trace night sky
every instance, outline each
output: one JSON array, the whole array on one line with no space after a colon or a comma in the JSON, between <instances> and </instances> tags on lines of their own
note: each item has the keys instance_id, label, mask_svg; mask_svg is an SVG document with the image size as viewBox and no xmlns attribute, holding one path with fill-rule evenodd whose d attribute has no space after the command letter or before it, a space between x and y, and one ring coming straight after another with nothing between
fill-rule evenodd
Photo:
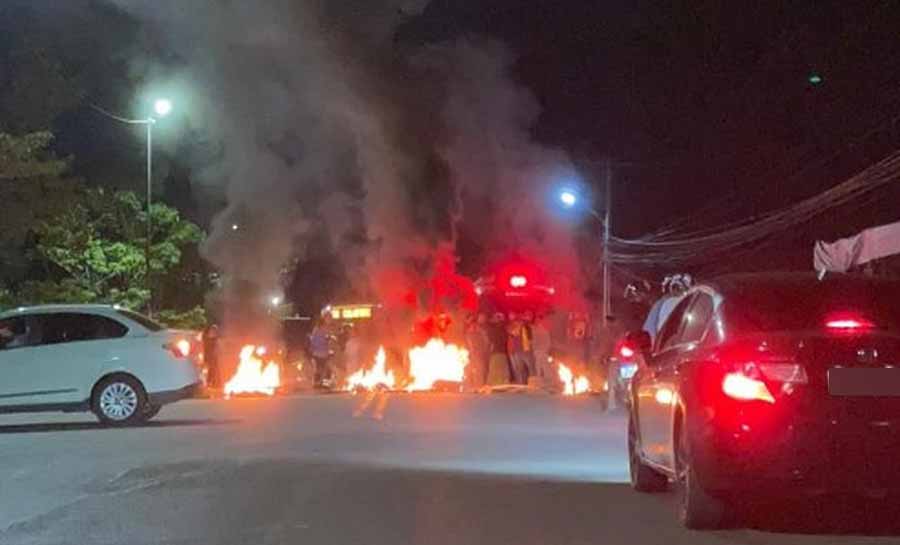
<instances>
[{"instance_id":1,"label":"night sky","mask_svg":"<svg viewBox=\"0 0 900 545\"><path fill-rule=\"evenodd\" d=\"M607 156L630 165L616 171L614 206L616 232L635 238L675 219L700 215L697 226L708 226L784 206L836 183L897 148L900 143L900 5L893 2L547 2L528 0L491 2L491 7L452 0L435 0L423 17L408 29L409 39L438 39L470 33L488 33L508 42L519 55L520 80L537 94L544 109L537 135L544 141L566 148L582 161ZM862 213L850 210L784 235L783 242L753 252L750 262L706 264L709 269L722 270L744 267L810 267L811 240L848 235L873 223L900 219L896 203L900 192L895 191ZM823 79L817 86L808 80L813 74Z\"/></svg>"},{"instance_id":2,"label":"night sky","mask_svg":"<svg viewBox=\"0 0 900 545\"><path fill-rule=\"evenodd\" d=\"M395 40L407 43L437 42L471 34L490 35L508 44L518 56L517 77L536 95L543 109L535 138L571 152L589 183L598 179L597 161L606 156L624 164L614 172L614 229L622 237L638 237L684 217L688 228L705 227L787 205L834 185L900 146L900 3L828 1L800 2L663 2L643 0L612 2L517 0L468 1L434 0L424 13L401 28ZM688 267L705 272L767 267L810 268L812 240L846 236L871 225L900 219L900 189L891 189L869 207L843 210L785 234L772 244L751 248L747 255ZM138 178L143 164L136 153L141 139L123 146L123 128L104 122L84 106L56 122L59 151L75 153L84 172L101 179ZM113 107L125 107L133 88L119 52L111 52L92 73L91 98ZM53 24L102 41L104 28L91 28L91 17L69 13ZM111 49L129 43L129 35L140 36L141 29L125 25L108 34ZM163 151L162 156L178 166L179 146ZM0 25L18 25L23 22L5 17ZM175 178L191 177L182 167Z\"/></svg>"}]
</instances>

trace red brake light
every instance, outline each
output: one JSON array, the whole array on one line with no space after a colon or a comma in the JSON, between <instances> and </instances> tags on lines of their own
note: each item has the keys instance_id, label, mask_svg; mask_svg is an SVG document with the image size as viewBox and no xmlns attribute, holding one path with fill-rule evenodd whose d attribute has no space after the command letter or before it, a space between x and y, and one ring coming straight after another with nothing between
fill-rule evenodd
<instances>
[{"instance_id":1,"label":"red brake light","mask_svg":"<svg viewBox=\"0 0 900 545\"><path fill-rule=\"evenodd\" d=\"M192 344L190 340L186 339L179 339L179 340L163 345L177 358L186 358L192 354Z\"/></svg>"},{"instance_id":2,"label":"red brake light","mask_svg":"<svg viewBox=\"0 0 900 545\"><path fill-rule=\"evenodd\" d=\"M859 318L836 318L826 321L826 326L829 330L847 332L872 329L876 326L873 322Z\"/></svg>"},{"instance_id":3,"label":"red brake light","mask_svg":"<svg viewBox=\"0 0 900 545\"><path fill-rule=\"evenodd\" d=\"M620 347L619 353L622 358L631 358L635 355L635 351L627 345L624 345Z\"/></svg>"},{"instance_id":4,"label":"red brake light","mask_svg":"<svg viewBox=\"0 0 900 545\"><path fill-rule=\"evenodd\" d=\"M522 275L514 275L510 277L509 282L510 286L514 288L523 288L527 286L528 282L526 276Z\"/></svg>"},{"instance_id":5,"label":"red brake light","mask_svg":"<svg viewBox=\"0 0 900 545\"><path fill-rule=\"evenodd\" d=\"M774 404L775 400L765 383L762 381L749 377L742 373L737 372L725 375L722 385L723 392L730 397L739 400L751 401L756 400Z\"/></svg>"},{"instance_id":6,"label":"red brake light","mask_svg":"<svg viewBox=\"0 0 900 545\"><path fill-rule=\"evenodd\" d=\"M717 376L714 388L719 389L730 398L743 401L760 401L771 404L776 403L776 396L791 396L797 386L808 384L809 378L804 366L796 360L796 347L793 342L780 339L766 339L738 343L727 347L719 353L717 358L725 374Z\"/></svg>"}]
</instances>

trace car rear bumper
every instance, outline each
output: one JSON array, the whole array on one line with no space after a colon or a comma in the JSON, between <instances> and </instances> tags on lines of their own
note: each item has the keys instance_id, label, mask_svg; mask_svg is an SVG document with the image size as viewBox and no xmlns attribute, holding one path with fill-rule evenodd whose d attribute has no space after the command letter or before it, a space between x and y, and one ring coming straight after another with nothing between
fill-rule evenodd
<instances>
[{"instance_id":1,"label":"car rear bumper","mask_svg":"<svg viewBox=\"0 0 900 545\"><path fill-rule=\"evenodd\" d=\"M816 422L794 423L778 426L761 426L758 430L745 424L734 430L711 425L692 446L695 462L701 466L705 486L712 491L769 491L784 495L799 496L822 493L875 494L900 492L900 472L896 468L896 461L900 456L900 416L891 420L865 421L843 421L832 419Z\"/></svg>"},{"instance_id":2,"label":"car rear bumper","mask_svg":"<svg viewBox=\"0 0 900 545\"><path fill-rule=\"evenodd\" d=\"M196 382L179 389L154 392L148 394L149 403L153 405L164 405L173 403L185 399L196 397L201 387L201 382Z\"/></svg>"}]
</instances>

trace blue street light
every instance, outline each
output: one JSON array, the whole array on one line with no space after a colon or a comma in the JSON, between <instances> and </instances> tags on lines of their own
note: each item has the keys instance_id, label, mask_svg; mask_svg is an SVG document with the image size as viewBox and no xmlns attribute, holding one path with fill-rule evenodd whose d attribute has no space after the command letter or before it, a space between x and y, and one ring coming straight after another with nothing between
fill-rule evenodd
<instances>
[{"instance_id":1,"label":"blue street light","mask_svg":"<svg viewBox=\"0 0 900 545\"><path fill-rule=\"evenodd\" d=\"M572 208L576 204L578 199L576 194L569 190L562 190L559 195L560 200L564 206L568 208Z\"/></svg>"},{"instance_id":2,"label":"blue street light","mask_svg":"<svg viewBox=\"0 0 900 545\"><path fill-rule=\"evenodd\" d=\"M611 313L611 308L609 270L610 259L609 254L611 233L610 232L611 186L611 168L606 161L604 177L606 190L605 213L602 214L592 207L590 198L582 199L583 195L575 189L564 187L559 189L558 196L560 203L567 209L579 209L590 214L599 221L602 227L603 269L603 324L604 330L608 325L608 320Z\"/></svg>"}]
</instances>

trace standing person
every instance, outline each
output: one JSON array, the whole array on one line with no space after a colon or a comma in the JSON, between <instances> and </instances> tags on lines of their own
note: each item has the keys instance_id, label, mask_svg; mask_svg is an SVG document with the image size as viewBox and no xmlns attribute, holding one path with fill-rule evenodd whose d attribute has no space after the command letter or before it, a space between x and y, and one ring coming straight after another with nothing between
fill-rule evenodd
<instances>
[{"instance_id":1,"label":"standing person","mask_svg":"<svg viewBox=\"0 0 900 545\"><path fill-rule=\"evenodd\" d=\"M653 306L649 312L642 328L649 334L654 342L669 315L681 300L692 284L692 279L690 275L679 275L670 276L666 278L663 283L663 290L664 294Z\"/></svg>"},{"instance_id":2,"label":"standing person","mask_svg":"<svg viewBox=\"0 0 900 545\"><path fill-rule=\"evenodd\" d=\"M534 349L534 326L535 316L533 311L529 310L523 314L523 327L522 331L524 351L526 358L527 368L529 377L537 376L537 364L536 355Z\"/></svg>"},{"instance_id":3,"label":"standing person","mask_svg":"<svg viewBox=\"0 0 900 545\"><path fill-rule=\"evenodd\" d=\"M535 361L535 365L538 376L545 379L554 376L550 366L549 360L552 341L550 331L546 324L546 317L537 317L532 327L533 350Z\"/></svg>"},{"instance_id":4,"label":"standing person","mask_svg":"<svg viewBox=\"0 0 900 545\"><path fill-rule=\"evenodd\" d=\"M494 314L487 328L490 345L490 355L488 377L488 384L492 385L507 384L511 382L509 361L507 355L507 339L506 326L504 322L504 315L499 312Z\"/></svg>"},{"instance_id":5,"label":"standing person","mask_svg":"<svg viewBox=\"0 0 900 545\"><path fill-rule=\"evenodd\" d=\"M487 329L487 316L483 313L479 313L471 319L466 331L466 341L470 356L469 371L470 386L475 389L480 388L486 384L488 377L489 362L491 354L491 345L489 335Z\"/></svg>"},{"instance_id":6,"label":"standing person","mask_svg":"<svg viewBox=\"0 0 900 545\"><path fill-rule=\"evenodd\" d=\"M203 356L207 371L207 386L210 390L221 388L221 374L219 358L219 329L216 324L212 324L207 327L203 334Z\"/></svg>"},{"instance_id":7,"label":"standing person","mask_svg":"<svg viewBox=\"0 0 900 545\"><path fill-rule=\"evenodd\" d=\"M517 384L527 384L528 378L528 342L523 321L515 313L511 313L509 323L507 327L507 350L512 368L513 382Z\"/></svg>"},{"instance_id":8,"label":"standing person","mask_svg":"<svg viewBox=\"0 0 900 545\"><path fill-rule=\"evenodd\" d=\"M330 326L328 316L319 319L310 336L310 353L315 365L315 371L314 386L319 387L324 385L325 381L331 379L330 361L333 354L332 347L333 336L330 330Z\"/></svg>"}]
</instances>

